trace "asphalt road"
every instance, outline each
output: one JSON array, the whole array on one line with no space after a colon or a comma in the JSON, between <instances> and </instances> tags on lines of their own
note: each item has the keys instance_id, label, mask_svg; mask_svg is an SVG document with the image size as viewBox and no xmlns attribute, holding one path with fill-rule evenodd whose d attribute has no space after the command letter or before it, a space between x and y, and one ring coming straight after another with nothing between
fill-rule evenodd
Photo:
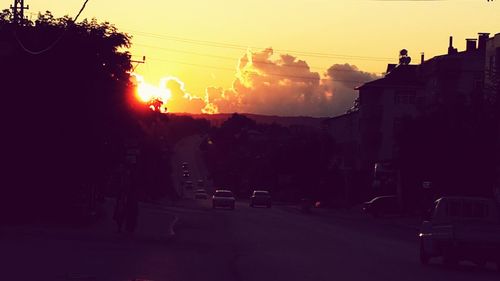
<instances>
[{"instance_id":1,"label":"asphalt road","mask_svg":"<svg viewBox=\"0 0 500 281\"><path fill-rule=\"evenodd\" d=\"M208 191L212 191L212 185L208 178L208 174L199 150L199 146L204 137L199 135L195 135L183 139L177 143L174 149L174 153L172 159L172 163L173 171L172 175L174 184L179 194L184 197L191 198L193 190L198 188L197 185L198 180L203 180L204 186ZM189 179L182 176L183 172L182 165L183 162L187 162L190 175ZM192 190L185 190L182 183L187 180L193 181L194 187Z\"/></svg>"},{"instance_id":2,"label":"asphalt road","mask_svg":"<svg viewBox=\"0 0 500 281\"><path fill-rule=\"evenodd\" d=\"M463 264L457 268L445 268L437 258L431 266L421 266L418 261L418 245L412 230L398 227L388 227L378 223L350 222L341 219L318 217L314 215L305 215L286 207L262 208L251 208L245 203L239 203L235 211L225 210L212 210L209 201L199 201L183 211L179 210L181 218L177 230L178 236L172 246L179 253L176 267L185 268L185 274L180 278L171 280L498 280L500 275L492 265L486 268L479 268L471 264Z\"/></svg>"},{"instance_id":3,"label":"asphalt road","mask_svg":"<svg viewBox=\"0 0 500 281\"><path fill-rule=\"evenodd\" d=\"M168 241L152 237L120 236L116 234L80 236L64 235L40 235L33 234L16 236L0 235L0 280L132 280L137 277L146 280L226 280L230 281L249 280L422 280L498 280L500 274L491 266L484 268L463 264L457 268L443 267L438 260L429 266L420 266L417 256L417 244L410 229L399 227L384 227L378 223L354 222L336 218L327 218L314 215L304 215L290 207L252 208L240 201L234 211L222 209L212 210L209 200L196 200L185 199L179 207L159 207L158 212L175 213L180 219L176 227L176 236Z\"/></svg>"},{"instance_id":4,"label":"asphalt road","mask_svg":"<svg viewBox=\"0 0 500 281\"><path fill-rule=\"evenodd\" d=\"M191 196L188 190L185 195L188 199L184 203L184 207L177 210L180 220L177 231L179 235L174 246L179 252L179 267L187 266L185 278L180 280L435 280L497 280L500 276L493 265L486 268L479 268L470 264L462 264L458 268L450 269L441 265L439 259L429 266L420 265L418 259L418 243L415 229L402 226L390 220L375 220L368 219L354 220L332 216L306 215L291 207L257 208L250 208L246 202L239 202L235 211L225 210L211 210L210 200L189 200ZM176 155L179 162L186 161L190 163L190 170L195 177L206 177L206 172L198 148L201 137L193 136L182 141L178 147Z\"/></svg>"},{"instance_id":5,"label":"asphalt road","mask_svg":"<svg viewBox=\"0 0 500 281\"><path fill-rule=\"evenodd\" d=\"M240 200L234 211L223 209L212 210L210 200L193 200L187 192L185 198L175 206L156 206L141 210L140 222L144 225L164 225L167 217L175 214L179 219L175 229L176 235L170 239L163 239L155 234L155 227L150 228L147 235L134 235L118 234L104 228L98 233L51 233L40 235L35 232L17 235L0 231L0 280L46 281L57 280L114 280L118 281L138 278L142 280L189 281L195 280L216 281L265 280L309 281L334 280L349 281L384 280L419 280L499 280L500 274L492 265L482 269L471 264L462 264L457 268L445 268L438 259L428 266L422 266L418 261L418 245L414 229L394 224L390 220L354 219L321 215L316 212L309 215L300 213L297 208L286 206L274 206L270 209L264 208L250 208L247 202ZM192 139L187 142L196 145L196 140Z\"/></svg>"}]
</instances>

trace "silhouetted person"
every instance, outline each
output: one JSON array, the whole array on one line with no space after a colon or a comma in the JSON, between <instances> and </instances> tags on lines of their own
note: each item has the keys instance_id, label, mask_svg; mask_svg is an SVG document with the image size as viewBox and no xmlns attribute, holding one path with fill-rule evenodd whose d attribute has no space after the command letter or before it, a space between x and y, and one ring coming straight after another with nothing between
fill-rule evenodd
<instances>
[{"instance_id":1,"label":"silhouetted person","mask_svg":"<svg viewBox=\"0 0 500 281\"><path fill-rule=\"evenodd\" d=\"M124 193L121 193L117 198L113 218L117 224L117 231L120 232L122 231L123 223L124 223L126 214L127 198Z\"/></svg>"},{"instance_id":2,"label":"silhouetted person","mask_svg":"<svg viewBox=\"0 0 500 281\"><path fill-rule=\"evenodd\" d=\"M138 202L137 198L133 194L129 194L129 195L126 202L125 209L125 216L126 230L129 232L134 232L137 225L138 215Z\"/></svg>"}]
</instances>

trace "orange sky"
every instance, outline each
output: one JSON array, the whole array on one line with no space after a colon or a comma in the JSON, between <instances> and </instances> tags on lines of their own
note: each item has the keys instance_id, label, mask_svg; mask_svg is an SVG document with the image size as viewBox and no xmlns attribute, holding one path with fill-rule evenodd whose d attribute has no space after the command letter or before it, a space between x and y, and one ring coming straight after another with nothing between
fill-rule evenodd
<instances>
[{"instance_id":1,"label":"orange sky","mask_svg":"<svg viewBox=\"0 0 500 281\"><path fill-rule=\"evenodd\" d=\"M162 77L173 76L184 82L186 93L203 98L207 87L231 88L235 78L238 61L248 50L259 53L268 47L274 48L274 55L268 60L278 60L280 54L289 54L307 62L313 72L318 72L321 78L331 65L348 63L355 65L362 71L380 73L384 71L387 63L397 61L398 51L403 48L408 49L415 62L419 60L420 52L424 52L427 58L446 52L449 36L453 35L459 51L465 47L465 38L476 37L478 32L500 33L500 3L483 0L415 1L331 0L256 0L251 1L233 0L190 0L174 1L90 0L80 19L95 17L100 21L112 22L121 30L133 35L132 54L138 59L145 54L148 63L138 66L137 71L149 83L157 85ZM30 7L28 17L39 11L51 10L56 16L75 15L84 1L77 0L53 1L25 1ZM6 8L14 1L0 0L0 7ZM276 81L265 81L262 83L272 83Z\"/></svg>"}]
</instances>

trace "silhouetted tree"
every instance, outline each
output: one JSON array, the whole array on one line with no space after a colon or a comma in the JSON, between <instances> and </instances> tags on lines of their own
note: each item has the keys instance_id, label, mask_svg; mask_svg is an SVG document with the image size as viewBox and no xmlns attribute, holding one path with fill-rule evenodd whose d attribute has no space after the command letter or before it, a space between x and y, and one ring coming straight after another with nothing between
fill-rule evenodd
<instances>
[{"instance_id":1,"label":"silhouetted tree","mask_svg":"<svg viewBox=\"0 0 500 281\"><path fill-rule=\"evenodd\" d=\"M94 19L75 23L68 17L56 18L49 12L39 15L35 21L27 21L22 27L9 23L10 13L4 10L0 15L0 39L7 47L9 54L3 57L0 71L2 94L2 110L6 117L2 120L5 124L6 154L4 160L9 167L6 187L9 192L0 196L9 202L8 207L12 207L11 215L25 211L27 217L45 210L60 213L64 205L71 205L76 191L83 185L94 185L100 183L120 152L121 141L129 135L140 134L140 130L134 125L136 117L130 114L132 89L128 73L131 69L130 54L124 50L130 46L130 36L120 32L110 23L99 23Z\"/></svg>"}]
</instances>

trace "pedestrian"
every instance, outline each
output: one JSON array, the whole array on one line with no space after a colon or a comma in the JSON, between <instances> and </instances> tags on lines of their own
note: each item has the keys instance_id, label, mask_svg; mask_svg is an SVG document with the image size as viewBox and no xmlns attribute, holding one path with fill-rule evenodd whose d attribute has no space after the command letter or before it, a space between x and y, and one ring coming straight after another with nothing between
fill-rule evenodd
<instances>
[{"instance_id":1,"label":"pedestrian","mask_svg":"<svg viewBox=\"0 0 500 281\"><path fill-rule=\"evenodd\" d=\"M122 231L122 227L125 219L126 212L127 198L124 193L120 193L117 197L114 213L113 218L115 221L117 225L117 232L121 232Z\"/></svg>"},{"instance_id":2,"label":"pedestrian","mask_svg":"<svg viewBox=\"0 0 500 281\"><path fill-rule=\"evenodd\" d=\"M126 230L131 233L135 231L137 224L139 208L138 203L137 197L129 193L125 207L125 216Z\"/></svg>"}]
</instances>

